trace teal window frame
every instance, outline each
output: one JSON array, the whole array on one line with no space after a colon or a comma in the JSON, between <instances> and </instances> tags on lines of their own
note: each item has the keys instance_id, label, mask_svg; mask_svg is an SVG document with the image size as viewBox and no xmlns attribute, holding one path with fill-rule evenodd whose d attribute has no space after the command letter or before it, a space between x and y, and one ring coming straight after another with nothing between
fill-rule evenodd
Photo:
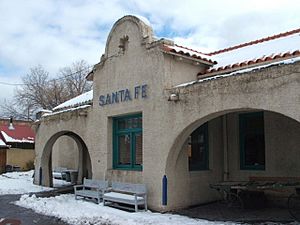
<instances>
[{"instance_id":1,"label":"teal window frame","mask_svg":"<svg viewBox=\"0 0 300 225\"><path fill-rule=\"evenodd\" d=\"M193 135L197 135L199 133L203 133L204 137L204 159L205 160L194 163L191 163L190 158L189 160L189 171L196 171L209 170L209 144L208 127L208 123L205 123L192 132L191 137L191 152L199 150L200 149L193 149L193 142L192 144ZM192 152L191 154L193 154Z\"/></svg>"},{"instance_id":2,"label":"teal window frame","mask_svg":"<svg viewBox=\"0 0 300 225\"><path fill-rule=\"evenodd\" d=\"M265 142L264 123L264 113L262 112L250 112L252 113L247 113L239 114L239 133L240 153L240 169L243 170L265 170L266 159L265 150ZM264 164L262 165L246 165L246 161L245 142L245 136L250 133L245 133L246 127L245 128L246 121L248 118L252 118L254 117L258 117L262 118L262 127L261 127L254 130L253 128L253 132L257 135L263 135L263 140L264 160Z\"/></svg>"},{"instance_id":3,"label":"teal window frame","mask_svg":"<svg viewBox=\"0 0 300 225\"><path fill-rule=\"evenodd\" d=\"M138 134L142 134L143 136L143 126L141 123L141 127L135 128L122 129L118 127L119 121L135 118L141 118L142 120L142 114L133 114L135 115L122 116L113 118L113 169L128 170L133 170L142 171L144 166L140 165L136 165L135 163L136 151L135 147L136 143L136 135ZM119 163L119 137L124 135L128 135L130 139L130 164L128 165L123 165Z\"/></svg>"}]
</instances>

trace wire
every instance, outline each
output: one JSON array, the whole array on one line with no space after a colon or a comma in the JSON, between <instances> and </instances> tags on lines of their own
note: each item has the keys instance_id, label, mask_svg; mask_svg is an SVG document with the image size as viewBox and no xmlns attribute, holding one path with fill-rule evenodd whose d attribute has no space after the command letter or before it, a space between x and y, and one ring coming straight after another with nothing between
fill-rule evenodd
<instances>
[{"instance_id":1,"label":"wire","mask_svg":"<svg viewBox=\"0 0 300 225\"><path fill-rule=\"evenodd\" d=\"M0 84L4 85L17 86L24 85L26 84L20 83L13 83L1 82L0 80Z\"/></svg>"},{"instance_id":2,"label":"wire","mask_svg":"<svg viewBox=\"0 0 300 225\"><path fill-rule=\"evenodd\" d=\"M93 68L93 66L89 66L81 70L76 71L72 73L65 75L62 77L51 79L49 80L52 81L56 81L66 79L66 78L74 75L81 72L86 70L89 69ZM21 83L12 83L0 81L0 86L1 84L3 85L16 86L20 86L25 85L27 84Z\"/></svg>"}]
</instances>

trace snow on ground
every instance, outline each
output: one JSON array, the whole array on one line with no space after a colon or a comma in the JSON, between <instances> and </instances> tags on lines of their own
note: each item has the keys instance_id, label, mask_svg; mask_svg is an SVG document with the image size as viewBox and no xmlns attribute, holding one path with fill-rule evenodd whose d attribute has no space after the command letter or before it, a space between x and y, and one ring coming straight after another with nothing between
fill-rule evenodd
<instances>
[{"instance_id":1,"label":"snow on ground","mask_svg":"<svg viewBox=\"0 0 300 225\"><path fill-rule=\"evenodd\" d=\"M60 218L66 222L75 225L88 225L92 224L97 225L103 224L120 225L138 225L142 224L147 225L183 225L181 224L190 225L219 225L223 224L229 225L234 223L222 222L211 222L206 220L194 219L179 215L169 214L153 213L149 211L145 212L129 212L105 206L101 203L99 205L93 202L81 200L75 200L73 193L54 197L46 198L38 198L34 195L30 197L29 195L24 195L14 204L24 207L29 208L39 213Z\"/></svg>"},{"instance_id":2,"label":"snow on ground","mask_svg":"<svg viewBox=\"0 0 300 225\"><path fill-rule=\"evenodd\" d=\"M51 190L51 188L38 186L33 184L33 180L32 175L33 177L33 171L28 171L26 172L11 172L3 174L0 175L0 195L11 194L23 194L31 192L38 192Z\"/></svg>"}]
</instances>

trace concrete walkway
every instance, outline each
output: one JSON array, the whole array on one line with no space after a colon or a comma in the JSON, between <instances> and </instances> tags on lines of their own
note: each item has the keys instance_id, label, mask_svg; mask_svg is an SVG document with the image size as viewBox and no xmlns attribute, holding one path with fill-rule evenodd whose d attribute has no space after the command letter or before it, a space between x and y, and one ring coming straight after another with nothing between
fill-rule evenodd
<instances>
[{"instance_id":1,"label":"concrete walkway","mask_svg":"<svg viewBox=\"0 0 300 225\"><path fill-rule=\"evenodd\" d=\"M286 208L270 208L270 207L258 209L251 209L229 208L226 204L218 202L214 202L216 203L212 203L191 208L175 211L176 214L184 215L190 217L194 218L198 218L213 221L222 221L235 222L245 224L257 225L274 224L294 224L292 225L300 224L300 222L295 221L291 216Z\"/></svg>"},{"instance_id":2,"label":"concrete walkway","mask_svg":"<svg viewBox=\"0 0 300 225\"><path fill-rule=\"evenodd\" d=\"M20 196L21 195L0 195L0 222L2 218L3 219L11 219L20 220L22 225L68 225L70 224L64 222L57 218L53 217L51 217L36 213L33 210L21 207L14 204L12 202L19 200ZM2 224L1 221L0 224Z\"/></svg>"}]
</instances>

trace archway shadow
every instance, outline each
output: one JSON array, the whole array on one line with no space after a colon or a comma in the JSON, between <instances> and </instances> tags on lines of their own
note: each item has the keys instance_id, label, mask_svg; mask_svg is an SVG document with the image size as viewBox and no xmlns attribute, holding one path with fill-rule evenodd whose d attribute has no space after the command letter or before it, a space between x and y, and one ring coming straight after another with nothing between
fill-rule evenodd
<instances>
[{"instance_id":1,"label":"archway shadow","mask_svg":"<svg viewBox=\"0 0 300 225\"><path fill-rule=\"evenodd\" d=\"M78 175L76 183L81 183L84 177L88 178L92 178L92 166L90 156L86 145L81 137L77 134L71 131L62 131L53 135L45 144L41 158L41 162L39 170L39 175L38 180L39 185L53 187L52 163L52 155L53 147L55 143L59 138L63 136L67 136L73 139L76 143L78 150Z\"/></svg>"}]
</instances>

